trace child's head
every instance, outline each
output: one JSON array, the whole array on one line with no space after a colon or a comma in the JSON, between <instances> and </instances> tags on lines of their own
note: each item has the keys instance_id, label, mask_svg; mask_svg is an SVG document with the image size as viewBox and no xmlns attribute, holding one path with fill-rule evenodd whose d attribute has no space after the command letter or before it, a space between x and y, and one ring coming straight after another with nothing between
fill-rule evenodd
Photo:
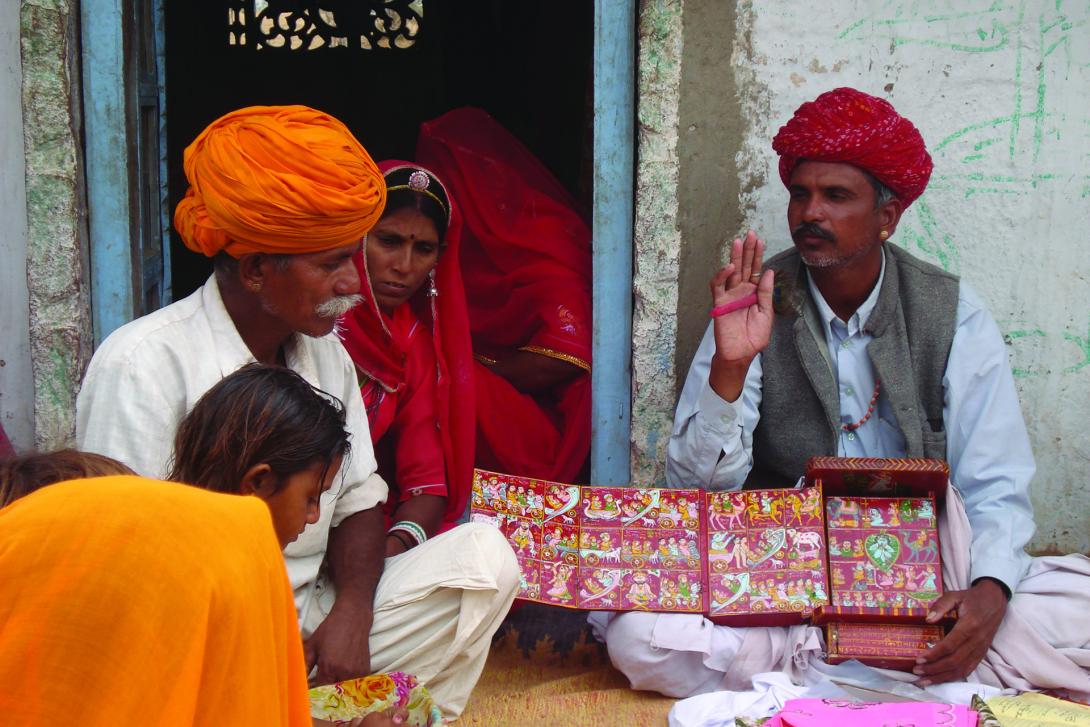
<instances>
[{"instance_id":1,"label":"child's head","mask_svg":"<svg viewBox=\"0 0 1090 727\"><path fill-rule=\"evenodd\" d=\"M102 455L70 449L63 449L51 453L22 455L0 461L0 508L47 485L70 480L113 475L134 475L133 471L122 463Z\"/></svg>"},{"instance_id":2,"label":"child's head","mask_svg":"<svg viewBox=\"0 0 1090 727\"><path fill-rule=\"evenodd\" d=\"M295 539L307 525L318 521L320 496L329 486L350 451L343 404L334 397L316 389L288 368L250 364L221 380L200 398L178 427L175 439L173 465L169 479L221 492L258 495L269 506L276 532L283 547Z\"/></svg>"}]
</instances>

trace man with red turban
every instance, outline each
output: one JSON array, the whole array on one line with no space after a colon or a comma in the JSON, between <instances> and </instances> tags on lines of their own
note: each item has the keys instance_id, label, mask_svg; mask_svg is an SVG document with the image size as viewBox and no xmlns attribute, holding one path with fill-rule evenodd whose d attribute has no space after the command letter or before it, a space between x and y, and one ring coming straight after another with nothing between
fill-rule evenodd
<instances>
[{"instance_id":1,"label":"man with red turban","mask_svg":"<svg viewBox=\"0 0 1090 727\"><path fill-rule=\"evenodd\" d=\"M1016 689L1055 688L1090 697L1090 561L1082 556L1031 559L1023 549L1035 530L1028 489L1035 467L1001 333L976 293L956 277L889 243L905 210L923 193L933 167L919 131L886 101L850 88L839 88L802 105L774 138L780 177L788 192L787 221L794 246L761 265L765 245L752 231L733 242L729 263L711 281L713 319L693 361L679 403L668 448L667 477L670 486L728 490L793 486L811 456L944 458L949 461L952 487L940 525L947 592L930 607L933 621L955 607L960 618L949 634L913 670L920 685L969 679ZM816 627L742 629L717 626L697 615L632 613L613 618L591 617L605 636L614 664L628 675L635 687L681 697L721 689L749 689L752 675L783 669L799 682L836 668L817 663L822 646Z\"/></svg>"},{"instance_id":2,"label":"man with red turban","mask_svg":"<svg viewBox=\"0 0 1090 727\"><path fill-rule=\"evenodd\" d=\"M176 426L198 399L222 378L253 361L290 367L315 387L342 401L352 448L330 488L319 496L320 512L284 553L295 594L312 682L325 683L390 669L411 672L427 685L447 717L458 716L483 666L490 640L513 599L518 577L515 557L502 534L479 523L458 527L384 564L386 483L379 477L353 363L333 333L337 319L360 301L360 278L352 259L382 212L387 194L383 176L364 148L338 119L305 106L246 107L215 120L184 152L184 166L190 187L175 211L175 225L188 248L214 259L214 275L190 296L120 328L105 340L91 361L77 401L77 441L80 448L116 458L144 476L163 478L170 470Z\"/></svg>"}]
</instances>

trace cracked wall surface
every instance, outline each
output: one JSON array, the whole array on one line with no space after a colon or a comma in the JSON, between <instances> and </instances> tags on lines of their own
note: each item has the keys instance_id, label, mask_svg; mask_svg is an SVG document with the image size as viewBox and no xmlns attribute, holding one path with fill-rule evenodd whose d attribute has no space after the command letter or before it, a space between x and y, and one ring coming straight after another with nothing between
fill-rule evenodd
<instances>
[{"instance_id":1,"label":"cracked wall surface","mask_svg":"<svg viewBox=\"0 0 1090 727\"><path fill-rule=\"evenodd\" d=\"M1090 111L1084 99L1090 84L1090 7L1065 1L999 3L971 0L950 13L948 2L835 0L819 14L800 4L761 0L738 3L729 18L710 0L644 3L641 10L636 250L633 437L634 482L648 485L660 478L677 388L706 321L685 306L699 309L699 269L716 263L713 230L722 229L724 238L752 225L776 252L789 244L784 215L787 195L778 178L769 140L800 103L836 86L851 85L888 99L920 128L936 163L929 190L907 211L893 242L963 277L984 299L1004 335L1039 469L1031 490L1039 529L1031 547L1039 551L1090 551L1090 511L1084 479L1090 464L1090 440L1084 423L1090 413L1090 261L1083 235L1090 220ZM686 121L717 108L708 99L726 72L734 79L718 109L728 120L703 126ZM734 157L720 175L710 154L717 144ZM717 24L730 24L722 33L723 48L702 48ZM722 186L721 209L712 209L707 190ZM680 103L674 112L659 107Z\"/></svg>"},{"instance_id":2,"label":"cracked wall surface","mask_svg":"<svg viewBox=\"0 0 1090 727\"><path fill-rule=\"evenodd\" d=\"M632 482L639 484L651 484L659 480L673 412L672 401L674 397L679 261L682 247L677 192L679 181L678 135L682 57L682 0L649 0L641 5L638 43L636 197L634 232L635 255L633 288L634 300L633 323Z\"/></svg>"},{"instance_id":3,"label":"cracked wall surface","mask_svg":"<svg viewBox=\"0 0 1090 727\"><path fill-rule=\"evenodd\" d=\"M674 403L692 356L707 325L708 281L721 262L723 242L738 234L743 219L737 207L738 183L734 160L741 138L740 112L730 63L736 12L731 4L710 0L646 1L641 7L638 69L636 254L634 280L633 369L633 482L650 485L663 480L665 449L671 431Z\"/></svg>"},{"instance_id":4,"label":"cracked wall surface","mask_svg":"<svg viewBox=\"0 0 1090 727\"><path fill-rule=\"evenodd\" d=\"M62 0L23 1L20 13L21 53L23 72L22 94L26 169L27 231L27 273L29 296L31 358L34 372L35 445L44 451L71 444L74 432L75 398L82 372L91 353L91 324L88 289L85 284L86 254L85 211L82 190L83 171L80 164L78 74L78 5Z\"/></svg>"}]
</instances>

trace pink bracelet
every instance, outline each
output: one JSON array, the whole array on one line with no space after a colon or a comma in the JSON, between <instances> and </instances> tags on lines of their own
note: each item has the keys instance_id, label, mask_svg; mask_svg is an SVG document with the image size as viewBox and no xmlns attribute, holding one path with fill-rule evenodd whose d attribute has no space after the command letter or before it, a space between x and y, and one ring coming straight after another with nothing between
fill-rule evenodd
<instances>
[{"instance_id":1,"label":"pink bracelet","mask_svg":"<svg viewBox=\"0 0 1090 727\"><path fill-rule=\"evenodd\" d=\"M728 302L712 308L709 313L710 317L715 318L725 315L732 312L753 306L758 303L757 294L754 293L737 300Z\"/></svg>"}]
</instances>

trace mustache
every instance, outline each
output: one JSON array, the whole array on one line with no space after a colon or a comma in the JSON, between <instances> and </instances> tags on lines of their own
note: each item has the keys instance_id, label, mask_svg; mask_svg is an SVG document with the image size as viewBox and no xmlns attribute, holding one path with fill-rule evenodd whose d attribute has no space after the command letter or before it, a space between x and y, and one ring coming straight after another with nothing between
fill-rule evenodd
<instances>
[{"instance_id":1,"label":"mustache","mask_svg":"<svg viewBox=\"0 0 1090 727\"><path fill-rule=\"evenodd\" d=\"M322 318L336 318L346 313L358 305L363 301L363 296L359 294L354 294L350 295L337 296L315 307L315 313Z\"/></svg>"},{"instance_id":2,"label":"mustache","mask_svg":"<svg viewBox=\"0 0 1090 727\"><path fill-rule=\"evenodd\" d=\"M792 239L796 239L801 236L809 236L835 242L836 238L832 233L814 223L806 222L802 222L791 230Z\"/></svg>"}]
</instances>

